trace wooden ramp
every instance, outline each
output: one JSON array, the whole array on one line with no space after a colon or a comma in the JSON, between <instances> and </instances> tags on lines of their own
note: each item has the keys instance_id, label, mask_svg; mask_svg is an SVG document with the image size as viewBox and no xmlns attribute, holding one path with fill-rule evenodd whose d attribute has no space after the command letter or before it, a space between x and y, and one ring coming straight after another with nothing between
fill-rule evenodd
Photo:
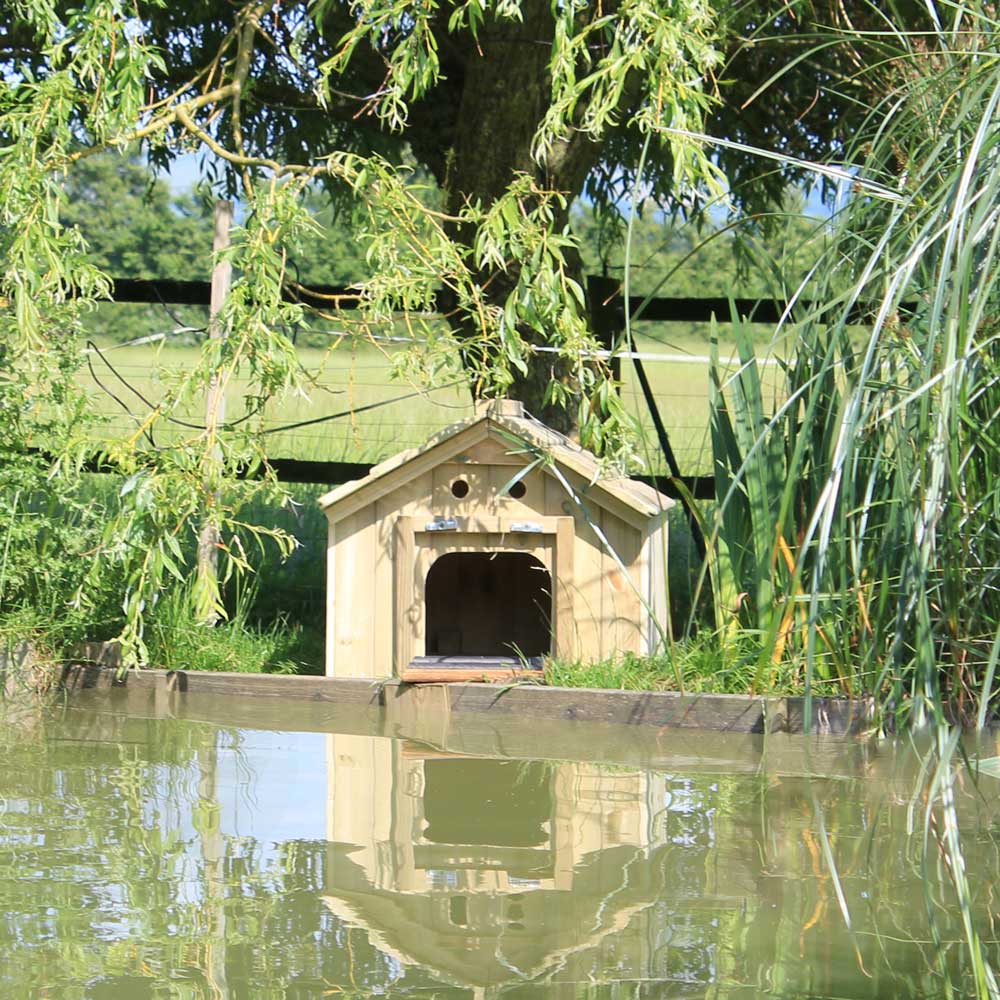
<instances>
[{"instance_id":1,"label":"wooden ramp","mask_svg":"<svg viewBox=\"0 0 1000 1000\"><path fill-rule=\"evenodd\" d=\"M512 656L472 656L460 655L435 655L414 657L403 671L400 679L406 683L430 683L535 680L539 682L543 680L542 657L531 657L525 660Z\"/></svg>"}]
</instances>

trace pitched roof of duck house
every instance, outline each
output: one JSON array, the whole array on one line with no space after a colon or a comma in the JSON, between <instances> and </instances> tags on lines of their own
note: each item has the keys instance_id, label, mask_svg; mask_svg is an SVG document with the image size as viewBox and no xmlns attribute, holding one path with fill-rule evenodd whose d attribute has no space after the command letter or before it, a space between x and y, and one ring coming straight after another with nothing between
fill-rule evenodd
<instances>
[{"instance_id":1,"label":"pitched roof of duck house","mask_svg":"<svg viewBox=\"0 0 1000 1000\"><path fill-rule=\"evenodd\" d=\"M405 450L374 466L364 478L340 485L321 497L318 503L332 521L346 517L390 492L408 479L460 456L463 451L489 437L506 447L509 455L523 454L525 465L540 459L542 468L554 475L553 465L570 474L570 482L574 489L600 505L611 506L627 521L636 526L674 506L674 501L644 483L617 475L610 475L599 458L566 436L554 430L526 412L520 402L512 400L495 400L478 403L474 417L444 428L418 447Z\"/></svg>"}]
</instances>

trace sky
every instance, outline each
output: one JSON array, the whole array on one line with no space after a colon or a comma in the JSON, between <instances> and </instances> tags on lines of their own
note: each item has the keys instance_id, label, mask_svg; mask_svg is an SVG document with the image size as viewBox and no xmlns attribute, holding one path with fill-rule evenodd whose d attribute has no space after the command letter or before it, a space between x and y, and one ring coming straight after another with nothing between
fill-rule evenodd
<instances>
[{"instance_id":1,"label":"sky","mask_svg":"<svg viewBox=\"0 0 1000 1000\"><path fill-rule=\"evenodd\" d=\"M178 193L188 190L196 184L201 175L201 161L207 156L214 159L212 154L185 153L175 158L166 176L168 182L173 190ZM803 207L805 214L818 218L826 218L832 214L832 209L822 201L818 184L808 192ZM623 215L627 214L629 206L627 198L620 206ZM237 208L237 219L240 215L239 206Z\"/></svg>"}]
</instances>

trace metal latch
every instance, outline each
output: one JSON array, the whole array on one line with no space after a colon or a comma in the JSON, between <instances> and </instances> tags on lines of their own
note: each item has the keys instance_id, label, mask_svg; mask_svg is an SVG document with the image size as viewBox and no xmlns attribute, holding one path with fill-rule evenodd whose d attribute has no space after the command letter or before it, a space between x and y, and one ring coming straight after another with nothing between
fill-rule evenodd
<instances>
[{"instance_id":1,"label":"metal latch","mask_svg":"<svg viewBox=\"0 0 1000 1000\"><path fill-rule=\"evenodd\" d=\"M443 518L439 517L434 520L426 523L424 530L429 532L442 531L456 531L458 528L458 523L456 519L452 518Z\"/></svg>"},{"instance_id":2,"label":"metal latch","mask_svg":"<svg viewBox=\"0 0 1000 1000\"><path fill-rule=\"evenodd\" d=\"M513 533L542 533L543 529L542 525L534 522L513 522L509 530Z\"/></svg>"}]
</instances>

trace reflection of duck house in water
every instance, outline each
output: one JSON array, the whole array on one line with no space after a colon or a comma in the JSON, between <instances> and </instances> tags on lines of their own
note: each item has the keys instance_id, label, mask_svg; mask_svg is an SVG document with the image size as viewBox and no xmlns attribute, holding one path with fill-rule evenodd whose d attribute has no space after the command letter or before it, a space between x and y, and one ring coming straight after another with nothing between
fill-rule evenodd
<instances>
[{"instance_id":1,"label":"reflection of duck house in water","mask_svg":"<svg viewBox=\"0 0 1000 1000\"><path fill-rule=\"evenodd\" d=\"M350 808L330 808L325 904L344 921L366 929L373 944L405 965L422 967L455 984L485 985L537 976L614 940L615 968L646 968L650 957L641 953L653 936L637 932L623 939L621 931L666 892L664 866L648 862L668 845L663 777L640 771L608 771L588 763L500 760L439 754L397 741L337 734L328 738L329 802L351 802ZM372 774L392 775L392 780L372 781Z\"/></svg>"},{"instance_id":2,"label":"reflection of duck house in water","mask_svg":"<svg viewBox=\"0 0 1000 1000\"><path fill-rule=\"evenodd\" d=\"M660 641L655 620L666 620L666 512L673 502L647 485L626 479L601 478L598 458L525 414L517 401L482 403L476 418L442 431L420 448L399 454L375 467L367 477L332 490L319 501L329 520L326 674L366 677L402 676L409 680L473 679L510 670L529 659L535 667L546 653L569 659L596 660L619 651L651 652Z\"/></svg>"}]
</instances>

